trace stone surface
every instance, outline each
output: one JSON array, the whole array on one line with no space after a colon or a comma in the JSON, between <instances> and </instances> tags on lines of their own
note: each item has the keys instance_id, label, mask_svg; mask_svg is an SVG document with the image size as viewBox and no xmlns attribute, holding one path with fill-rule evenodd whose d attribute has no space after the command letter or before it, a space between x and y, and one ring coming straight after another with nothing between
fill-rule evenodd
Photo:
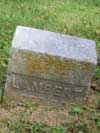
<instances>
[{"instance_id":1,"label":"stone surface","mask_svg":"<svg viewBox=\"0 0 100 133\"><path fill-rule=\"evenodd\" d=\"M40 30L26 27L18 26L15 33L12 43L12 47L10 53L9 63L8 68L8 72L6 86L6 90L9 85L14 91L16 91L22 94L33 95L45 98L49 100L49 101L54 100L58 101L65 102L68 100L73 101L77 100L82 101L84 98L87 92L87 90L90 86L91 80L92 79L97 62L96 47L95 42L91 40L83 39L66 35L59 34L57 33Z\"/></svg>"}]
</instances>

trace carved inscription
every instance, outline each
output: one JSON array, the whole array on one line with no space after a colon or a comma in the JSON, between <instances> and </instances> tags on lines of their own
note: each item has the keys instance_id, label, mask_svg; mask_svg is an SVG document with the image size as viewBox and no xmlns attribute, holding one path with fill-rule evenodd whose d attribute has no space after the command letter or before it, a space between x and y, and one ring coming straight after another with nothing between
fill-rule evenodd
<instances>
[{"instance_id":1,"label":"carved inscription","mask_svg":"<svg viewBox=\"0 0 100 133\"><path fill-rule=\"evenodd\" d=\"M76 65L73 61L62 59L61 59L58 57L53 57L49 55L45 54L46 55L41 54L37 54L37 53L32 54L31 52L23 51L20 52L20 50L17 54L16 52L16 56L17 58L20 57L17 63L17 60L15 63L15 59L13 59L15 57L12 57L12 58L13 64L17 64L16 63L18 64L16 65L21 64L25 65L25 70L30 74L35 72L36 73L47 73L45 74L51 73L52 70L52 73L62 74L66 74L65 73L68 69L69 71L71 70L75 70Z\"/></svg>"},{"instance_id":2,"label":"carved inscription","mask_svg":"<svg viewBox=\"0 0 100 133\"><path fill-rule=\"evenodd\" d=\"M80 95L85 92L84 91L83 89L85 88L82 89L82 87L76 87L72 85L65 85L67 84L51 81L45 80L43 79L33 78L21 76L13 76L12 81L12 87L16 89L24 91L24 90L31 93L31 94L38 93L36 94L41 94L49 96L49 95L53 97L65 98L72 97L74 95Z\"/></svg>"}]
</instances>

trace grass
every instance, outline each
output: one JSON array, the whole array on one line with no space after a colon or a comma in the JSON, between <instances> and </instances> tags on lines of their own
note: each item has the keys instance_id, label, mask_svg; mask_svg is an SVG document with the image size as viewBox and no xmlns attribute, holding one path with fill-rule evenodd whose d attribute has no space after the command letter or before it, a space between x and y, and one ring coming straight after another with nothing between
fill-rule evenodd
<instances>
[{"instance_id":1,"label":"grass","mask_svg":"<svg viewBox=\"0 0 100 133\"><path fill-rule=\"evenodd\" d=\"M100 80L100 0L0 0L0 95L2 95L2 91L4 88L6 74L8 58L9 53L9 49L11 45L11 41L13 37L13 34L17 25L21 25L38 28L56 32L78 36L84 38L92 39L96 41L97 46L98 60L98 65L96 69L94 77L94 81L99 82ZM46 126L42 126L43 128L48 129L48 132L53 133L62 133L64 132L62 128L60 127L49 128L49 130ZM84 133L88 132L85 124L81 122L80 123L79 125L73 125L73 127L77 128L77 133L81 128ZM10 131L8 132L21 132L14 128L13 131L10 128L14 122L9 122L11 123L7 125ZM94 123L100 126L100 119L93 119L90 121L94 121ZM73 108L74 112L79 112L79 108ZM25 122L25 129L28 125L30 129L32 125L26 124ZM20 128L23 127L22 123L18 122ZM41 128L41 125L35 125L36 129L37 127ZM99 129L97 129L97 131L92 133L99 133ZM95 94L95 96L98 95L100 96L99 94ZM71 128L71 126L68 127ZM71 132L73 131L68 131Z\"/></svg>"},{"instance_id":2,"label":"grass","mask_svg":"<svg viewBox=\"0 0 100 133\"><path fill-rule=\"evenodd\" d=\"M14 121L10 121L3 123L9 127L10 128L5 131L8 133L25 133L23 132L32 133L64 133L65 131L63 128L59 127L55 127L51 128L44 124L38 123L34 123L31 125L24 122L20 121L20 123L18 123Z\"/></svg>"}]
</instances>

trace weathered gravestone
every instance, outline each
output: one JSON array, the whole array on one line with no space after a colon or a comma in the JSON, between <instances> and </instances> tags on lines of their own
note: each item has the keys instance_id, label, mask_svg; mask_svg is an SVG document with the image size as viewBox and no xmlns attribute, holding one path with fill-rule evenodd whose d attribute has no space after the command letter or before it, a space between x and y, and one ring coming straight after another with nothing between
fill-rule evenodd
<instances>
[{"instance_id":1,"label":"weathered gravestone","mask_svg":"<svg viewBox=\"0 0 100 133\"><path fill-rule=\"evenodd\" d=\"M92 79L97 62L96 49L95 42L91 40L83 39L66 35L63 35L47 31L40 30L21 26L18 26L15 33L12 43L12 47L10 52L10 56L8 68L8 72L6 84L6 89L11 88L9 91L13 91L17 93L18 94L24 94L36 96L44 98L48 101L50 101L54 100L62 103L66 103L68 101L72 101L70 102L77 101L83 101L83 100L86 95L87 91L90 86L91 80Z\"/></svg>"}]
</instances>

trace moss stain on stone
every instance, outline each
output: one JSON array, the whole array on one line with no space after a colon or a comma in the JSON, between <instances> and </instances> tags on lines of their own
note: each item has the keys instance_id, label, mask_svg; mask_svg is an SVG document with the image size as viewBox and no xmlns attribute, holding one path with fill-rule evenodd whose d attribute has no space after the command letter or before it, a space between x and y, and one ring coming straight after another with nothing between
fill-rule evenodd
<instances>
[{"instance_id":1,"label":"moss stain on stone","mask_svg":"<svg viewBox=\"0 0 100 133\"><path fill-rule=\"evenodd\" d=\"M57 57L52 57L49 55L41 56L43 55L38 56L40 55L32 55L32 53L28 52L23 52L23 58L25 58L26 62L26 69L29 74L32 74L33 72L36 73L44 73L48 74L52 73L63 74L68 70L72 70L75 69L76 65L76 64L71 61L67 60L62 60Z\"/></svg>"},{"instance_id":2,"label":"moss stain on stone","mask_svg":"<svg viewBox=\"0 0 100 133\"><path fill-rule=\"evenodd\" d=\"M86 71L90 70L90 64L88 63L84 63L82 67L82 70Z\"/></svg>"},{"instance_id":3,"label":"moss stain on stone","mask_svg":"<svg viewBox=\"0 0 100 133\"><path fill-rule=\"evenodd\" d=\"M33 68L33 60L30 58L29 57L27 64L26 65L26 69L27 69L29 74L32 74Z\"/></svg>"}]
</instances>

